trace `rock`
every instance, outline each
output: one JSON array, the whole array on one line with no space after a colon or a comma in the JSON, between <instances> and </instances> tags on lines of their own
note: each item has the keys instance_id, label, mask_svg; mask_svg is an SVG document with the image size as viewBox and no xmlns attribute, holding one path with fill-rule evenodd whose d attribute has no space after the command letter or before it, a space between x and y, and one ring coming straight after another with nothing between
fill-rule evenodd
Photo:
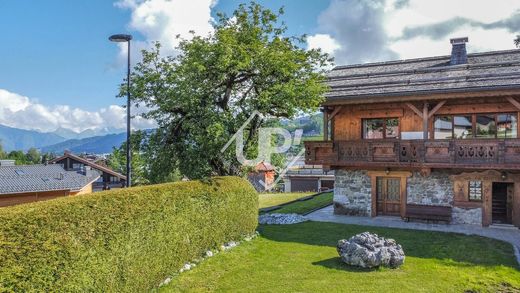
<instances>
[{"instance_id":1,"label":"rock","mask_svg":"<svg viewBox=\"0 0 520 293\"><path fill-rule=\"evenodd\" d=\"M270 225L275 224L291 224L298 223L306 221L308 221L308 219L303 216L296 214L283 214L273 213L271 214L264 214L259 216L259 224L266 224Z\"/></svg>"},{"instance_id":2,"label":"rock","mask_svg":"<svg viewBox=\"0 0 520 293\"><path fill-rule=\"evenodd\" d=\"M207 250L209 251L206 251L205 255L207 256L205 257L212 257L214 255L212 251L211 250Z\"/></svg>"},{"instance_id":3,"label":"rock","mask_svg":"<svg viewBox=\"0 0 520 293\"><path fill-rule=\"evenodd\" d=\"M165 279L159 286L163 286L168 284L170 283L172 279L169 277Z\"/></svg>"},{"instance_id":4,"label":"rock","mask_svg":"<svg viewBox=\"0 0 520 293\"><path fill-rule=\"evenodd\" d=\"M402 247L393 239L386 239L370 232L365 232L354 236L347 240L343 239L338 241L337 250L343 262L344 262L350 265L366 268L371 268L381 266L385 266L393 268L397 268L404 263L405 256Z\"/></svg>"}]
</instances>

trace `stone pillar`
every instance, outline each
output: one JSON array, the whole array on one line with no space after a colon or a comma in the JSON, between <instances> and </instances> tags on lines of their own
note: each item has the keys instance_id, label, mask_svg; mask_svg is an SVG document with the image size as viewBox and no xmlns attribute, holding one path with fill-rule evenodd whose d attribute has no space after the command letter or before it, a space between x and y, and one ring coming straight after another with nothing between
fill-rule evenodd
<instances>
[{"instance_id":1,"label":"stone pillar","mask_svg":"<svg viewBox=\"0 0 520 293\"><path fill-rule=\"evenodd\" d=\"M339 214L361 216L371 216L371 180L366 171L355 170L335 170L334 197L334 213Z\"/></svg>"}]
</instances>

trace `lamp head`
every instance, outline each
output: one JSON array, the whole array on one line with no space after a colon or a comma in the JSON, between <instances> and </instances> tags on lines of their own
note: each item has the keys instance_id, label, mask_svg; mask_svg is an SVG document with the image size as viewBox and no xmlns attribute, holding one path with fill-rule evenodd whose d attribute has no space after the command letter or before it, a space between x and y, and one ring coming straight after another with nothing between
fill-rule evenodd
<instances>
[{"instance_id":1,"label":"lamp head","mask_svg":"<svg viewBox=\"0 0 520 293\"><path fill-rule=\"evenodd\" d=\"M113 42L130 42L128 41L132 40L132 35L126 34L116 34L109 37L109 40Z\"/></svg>"}]
</instances>

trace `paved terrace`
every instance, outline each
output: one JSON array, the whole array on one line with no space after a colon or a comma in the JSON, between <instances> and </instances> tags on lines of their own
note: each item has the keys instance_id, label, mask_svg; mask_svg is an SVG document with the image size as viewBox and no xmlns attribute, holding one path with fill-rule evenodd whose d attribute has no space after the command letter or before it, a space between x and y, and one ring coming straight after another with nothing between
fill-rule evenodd
<instances>
[{"instance_id":1,"label":"paved terrace","mask_svg":"<svg viewBox=\"0 0 520 293\"><path fill-rule=\"evenodd\" d=\"M328 222L359 225L384 227L405 229L422 230L448 232L459 233L469 235L476 235L505 241L513 245L518 263L520 264L520 230L515 228L489 228L472 225L452 224L429 224L417 222L404 222L401 218L397 217L380 216L372 218L368 217L363 217L339 215L333 214L333 207L329 206L309 214L305 217L313 221Z\"/></svg>"}]
</instances>

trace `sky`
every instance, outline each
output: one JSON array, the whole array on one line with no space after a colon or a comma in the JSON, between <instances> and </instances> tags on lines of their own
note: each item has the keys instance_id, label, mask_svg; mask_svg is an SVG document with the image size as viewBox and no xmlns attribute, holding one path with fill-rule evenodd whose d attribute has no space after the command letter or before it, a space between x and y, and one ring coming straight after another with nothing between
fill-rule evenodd
<instances>
[{"instance_id":1,"label":"sky","mask_svg":"<svg viewBox=\"0 0 520 293\"><path fill-rule=\"evenodd\" d=\"M124 99L116 98L118 87L125 75L126 47L108 41L108 36L115 33L128 33L134 36L131 56L135 63L139 60L139 49L147 49L153 41L161 41L166 55L175 54L176 34L187 38L191 29L201 36L212 32L211 24L217 12L231 13L242 1L228 0L47 0L0 0L0 124L18 128L42 131L53 131L61 127L77 132L106 127L125 128ZM450 54L449 38L469 36L468 52L514 49L513 39L520 33L520 0L281 0L257 1L266 7L276 10L281 6L285 6L285 15L281 18L288 26L288 35L308 35L306 48L319 48L333 56L337 65L404 59ZM136 117L131 124L137 129L154 127L154 122Z\"/></svg>"}]
</instances>

